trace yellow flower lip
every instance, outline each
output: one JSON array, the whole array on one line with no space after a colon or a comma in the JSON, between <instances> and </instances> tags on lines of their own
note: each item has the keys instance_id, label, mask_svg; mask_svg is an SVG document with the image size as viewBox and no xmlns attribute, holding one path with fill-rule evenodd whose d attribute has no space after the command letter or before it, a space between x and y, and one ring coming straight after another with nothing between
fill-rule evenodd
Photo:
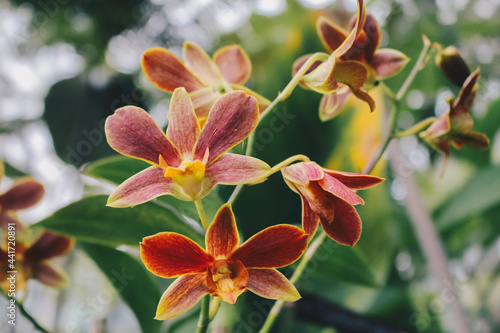
<instances>
[{"instance_id":1,"label":"yellow flower lip","mask_svg":"<svg viewBox=\"0 0 500 333\"><path fill-rule=\"evenodd\" d=\"M202 182L205 176L205 163L198 160L193 161L189 160L183 160L181 164L177 167L169 167L161 155L160 158L160 166L164 172L164 177L172 178L173 181L182 187L183 191L189 196L196 199L201 190L202 186Z\"/></svg>"}]
</instances>

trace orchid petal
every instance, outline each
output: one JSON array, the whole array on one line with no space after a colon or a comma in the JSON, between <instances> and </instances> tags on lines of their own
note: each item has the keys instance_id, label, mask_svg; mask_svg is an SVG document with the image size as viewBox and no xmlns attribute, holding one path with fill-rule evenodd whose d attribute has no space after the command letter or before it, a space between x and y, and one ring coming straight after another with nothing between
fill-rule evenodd
<instances>
[{"instance_id":1,"label":"orchid petal","mask_svg":"<svg viewBox=\"0 0 500 333\"><path fill-rule=\"evenodd\" d=\"M141 159L158 166L160 154L170 166L178 166L182 160L177 149L169 140L155 121L147 112L140 108L133 106L126 106L115 111L113 115L107 118L105 125L105 130L108 143L115 150L121 154L136 158Z\"/></svg>"},{"instance_id":2,"label":"orchid petal","mask_svg":"<svg viewBox=\"0 0 500 333\"><path fill-rule=\"evenodd\" d=\"M308 236L308 241L310 241L316 233L319 222L319 216L313 211L308 202L306 198L301 194L302 212L302 227Z\"/></svg>"},{"instance_id":3,"label":"orchid petal","mask_svg":"<svg viewBox=\"0 0 500 333\"><path fill-rule=\"evenodd\" d=\"M192 43L188 42L184 42L182 52L184 61L187 67L207 86L213 86L221 83L222 79L222 75L219 70L219 69L206 52L196 45Z\"/></svg>"},{"instance_id":4,"label":"orchid petal","mask_svg":"<svg viewBox=\"0 0 500 333\"><path fill-rule=\"evenodd\" d=\"M466 133L457 133L453 135L453 139L458 141L463 144L466 144L475 149L485 149L489 148L489 143L490 143L489 139L486 135L482 133L473 132L470 132Z\"/></svg>"},{"instance_id":5,"label":"orchid petal","mask_svg":"<svg viewBox=\"0 0 500 333\"><path fill-rule=\"evenodd\" d=\"M307 247L307 235L302 229L289 225L276 225L265 229L252 237L240 246L231 256L228 260L240 260L247 269L252 268L276 268L288 265L298 260Z\"/></svg>"},{"instance_id":6,"label":"orchid petal","mask_svg":"<svg viewBox=\"0 0 500 333\"><path fill-rule=\"evenodd\" d=\"M350 189L357 190L366 189L374 186L385 180L384 178L369 175L353 173L337 171L323 169L326 174L335 178Z\"/></svg>"},{"instance_id":7,"label":"orchid petal","mask_svg":"<svg viewBox=\"0 0 500 333\"><path fill-rule=\"evenodd\" d=\"M371 62L372 67L376 70L376 79L384 79L392 76L400 72L406 65L410 59L406 55L399 51L391 49L379 49L375 54Z\"/></svg>"},{"instance_id":8,"label":"orchid petal","mask_svg":"<svg viewBox=\"0 0 500 333\"><path fill-rule=\"evenodd\" d=\"M56 234L48 231L44 231L25 253L25 260L31 262L37 262L66 254L71 250L74 244L74 240L71 238Z\"/></svg>"},{"instance_id":9,"label":"orchid petal","mask_svg":"<svg viewBox=\"0 0 500 333\"><path fill-rule=\"evenodd\" d=\"M107 206L120 208L134 206L148 201L162 195L171 195L181 200L187 201L191 201L191 198L184 193L181 187L170 178L164 177L164 173L162 169L154 166L144 170L129 178L115 189L108 199Z\"/></svg>"},{"instance_id":10,"label":"orchid petal","mask_svg":"<svg viewBox=\"0 0 500 333\"><path fill-rule=\"evenodd\" d=\"M362 28L365 24L366 16L365 6L362 0L357 1L358 6L358 10L357 15L356 22L352 31L344 41L333 53L339 58L345 55L348 56L347 52L353 52L352 48L356 39L359 35L359 34L363 32ZM353 50L356 51L358 50Z\"/></svg>"},{"instance_id":11,"label":"orchid petal","mask_svg":"<svg viewBox=\"0 0 500 333\"><path fill-rule=\"evenodd\" d=\"M216 279L214 275L218 273L218 267L216 266L211 267L207 272L206 282L210 292L211 296L215 296L226 302L234 305L238 297L247 290L246 287L248 283L249 275L248 271L240 261L237 261L229 265L224 261L224 266L231 272L229 277L220 278L220 274Z\"/></svg>"},{"instance_id":12,"label":"orchid petal","mask_svg":"<svg viewBox=\"0 0 500 333\"><path fill-rule=\"evenodd\" d=\"M164 293L161 298L158 305L155 319L160 320L166 320L177 316L187 311L197 304L200 299L209 293L208 287L206 286L205 279L205 274L197 274L191 275L181 276L172 283Z\"/></svg>"},{"instance_id":13,"label":"orchid petal","mask_svg":"<svg viewBox=\"0 0 500 333\"><path fill-rule=\"evenodd\" d=\"M171 99L169 112L168 116L169 122L167 129L167 137L183 156L185 158L191 158L195 144L201 130L199 123L189 96L187 92L184 88L177 88L174 92Z\"/></svg>"},{"instance_id":14,"label":"orchid petal","mask_svg":"<svg viewBox=\"0 0 500 333\"><path fill-rule=\"evenodd\" d=\"M225 80L230 83L243 84L247 81L250 76L252 69L252 65L249 57L245 51L238 45L229 45L217 50L213 56L214 61L220 69Z\"/></svg>"},{"instance_id":15,"label":"orchid petal","mask_svg":"<svg viewBox=\"0 0 500 333\"><path fill-rule=\"evenodd\" d=\"M258 104L259 112L260 113L261 113L272 103L268 99L252 90L244 86L236 84L231 84L231 87L235 90L240 90L256 98Z\"/></svg>"},{"instance_id":16,"label":"orchid petal","mask_svg":"<svg viewBox=\"0 0 500 333\"><path fill-rule=\"evenodd\" d=\"M66 274L61 268L50 265L46 263L40 263L32 267L33 278L48 286L55 287L59 289L63 289L67 287L68 283L68 279Z\"/></svg>"},{"instance_id":17,"label":"orchid petal","mask_svg":"<svg viewBox=\"0 0 500 333\"><path fill-rule=\"evenodd\" d=\"M304 75L301 80L306 87L310 89L319 93L326 94L332 93L338 89L338 83L336 79L335 72L337 64L335 54L332 54L323 62L316 68L308 74Z\"/></svg>"},{"instance_id":18,"label":"orchid petal","mask_svg":"<svg viewBox=\"0 0 500 333\"><path fill-rule=\"evenodd\" d=\"M320 103L319 112L319 117L321 121L325 122L332 119L337 116L340 112L343 105L351 93L349 89L342 89L347 87L346 85L335 92L331 94L327 94L323 95Z\"/></svg>"},{"instance_id":19,"label":"orchid petal","mask_svg":"<svg viewBox=\"0 0 500 333\"><path fill-rule=\"evenodd\" d=\"M260 296L265 298L286 301L296 301L301 298L300 294L290 281L281 273L275 269L248 269L249 276L247 289Z\"/></svg>"},{"instance_id":20,"label":"orchid petal","mask_svg":"<svg viewBox=\"0 0 500 333\"><path fill-rule=\"evenodd\" d=\"M256 158L248 156L226 153L219 158L214 162L208 166L205 172L205 177L212 180L211 186L218 184L233 185L253 183L258 182L266 178L269 174L271 169L268 164Z\"/></svg>"},{"instance_id":21,"label":"orchid petal","mask_svg":"<svg viewBox=\"0 0 500 333\"><path fill-rule=\"evenodd\" d=\"M470 112L471 107L478 87L477 82L479 75L479 69L476 69L465 81L456 102L451 109L450 113L450 117L453 118L459 115Z\"/></svg>"},{"instance_id":22,"label":"orchid petal","mask_svg":"<svg viewBox=\"0 0 500 333\"><path fill-rule=\"evenodd\" d=\"M371 113L372 112L374 111L376 107L375 102L367 92L362 88L358 88L360 89L351 89L352 93L359 99L367 103L370 108Z\"/></svg>"},{"instance_id":23,"label":"orchid petal","mask_svg":"<svg viewBox=\"0 0 500 333\"><path fill-rule=\"evenodd\" d=\"M321 41L330 54L337 49L347 38L347 32L342 28L336 24L325 17L321 15L316 22L316 29L320 37Z\"/></svg>"},{"instance_id":24,"label":"orchid petal","mask_svg":"<svg viewBox=\"0 0 500 333\"><path fill-rule=\"evenodd\" d=\"M259 111L256 99L241 91L235 91L224 95L216 101L209 114L207 121L200 134L196 145L194 158L201 160L208 148L210 154L206 165L209 165L221 155L242 141L254 130L257 125L259 117Z\"/></svg>"},{"instance_id":25,"label":"orchid petal","mask_svg":"<svg viewBox=\"0 0 500 333\"><path fill-rule=\"evenodd\" d=\"M213 222L208 228L206 236L206 250L213 255L215 259L228 258L239 245L239 236L233 211L230 204L224 204L218 211Z\"/></svg>"},{"instance_id":26,"label":"orchid petal","mask_svg":"<svg viewBox=\"0 0 500 333\"><path fill-rule=\"evenodd\" d=\"M189 92L191 92L205 87L201 81L183 64L181 60L168 50L163 48L156 47L150 49L145 52L142 58L142 68L144 73L148 80L152 82L157 88L167 92L172 92L179 87L183 87Z\"/></svg>"},{"instance_id":27,"label":"orchid petal","mask_svg":"<svg viewBox=\"0 0 500 333\"><path fill-rule=\"evenodd\" d=\"M28 208L33 206L37 204L42 198L44 194L44 186L34 179L30 177L25 177L16 181L12 188L2 195L0 195L0 209L5 210L19 210Z\"/></svg>"},{"instance_id":28,"label":"orchid petal","mask_svg":"<svg viewBox=\"0 0 500 333\"><path fill-rule=\"evenodd\" d=\"M221 95L221 94L217 89L213 87L205 88L193 92L189 94L197 117L201 125L202 121L204 124L212 107L215 102Z\"/></svg>"},{"instance_id":29,"label":"orchid petal","mask_svg":"<svg viewBox=\"0 0 500 333\"><path fill-rule=\"evenodd\" d=\"M210 263L214 262L214 258L196 243L185 236L171 232L162 232L151 236L145 237L140 244L141 247L140 252L141 258L147 269L154 274L164 278L170 278L188 274L195 274L205 272Z\"/></svg>"},{"instance_id":30,"label":"orchid petal","mask_svg":"<svg viewBox=\"0 0 500 333\"><path fill-rule=\"evenodd\" d=\"M330 238L343 245L347 245L354 246L360 238L362 228L361 219L353 206L341 199L333 196L332 200L335 207L335 216L333 222L329 223L323 220L320 220L324 230Z\"/></svg>"},{"instance_id":31,"label":"orchid petal","mask_svg":"<svg viewBox=\"0 0 500 333\"><path fill-rule=\"evenodd\" d=\"M295 61L292 66L292 75L295 76L296 74L309 59L312 55L313 54L308 54L301 57L296 60ZM307 70L304 75L308 74L318 67L322 62L323 61L318 60L313 63ZM302 82L302 81L303 80L299 81L299 85L306 89L309 89L307 85Z\"/></svg>"},{"instance_id":32,"label":"orchid petal","mask_svg":"<svg viewBox=\"0 0 500 333\"><path fill-rule=\"evenodd\" d=\"M312 181L307 187L299 185L297 187L300 192L308 202L312 210L319 216L322 221L332 222L334 218L334 211L335 207L334 203L332 199L334 195L324 190L318 183L318 181Z\"/></svg>"},{"instance_id":33,"label":"orchid petal","mask_svg":"<svg viewBox=\"0 0 500 333\"><path fill-rule=\"evenodd\" d=\"M294 183L299 184L303 186L307 186L310 181L314 181L322 179L324 176L323 168L322 168L314 162L301 162L286 167L282 167L281 171L284 178Z\"/></svg>"},{"instance_id":34,"label":"orchid petal","mask_svg":"<svg viewBox=\"0 0 500 333\"><path fill-rule=\"evenodd\" d=\"M371 62L376 51L379 48L381 40L381 33L380 28L376 20L371 14L367 14L365 22L363 27L363 31L366 36L366 40L363 46L364 50L365 57L368 62Z\"/></svg>"},{"instance_id":35,"label":"orchid petal","mask_svg":"<svg viewBox=\"0 0 500 333\"><path fill-rule=\"evenodd\" d=\"M364 200L356 194L350 189L345 185L335 178L327 174L326 173L324 178L318 181L318 183L322 189L347 202L351 204L351 205L355 205L359 204L364 205Z\"/></svg>"}]
</instances>

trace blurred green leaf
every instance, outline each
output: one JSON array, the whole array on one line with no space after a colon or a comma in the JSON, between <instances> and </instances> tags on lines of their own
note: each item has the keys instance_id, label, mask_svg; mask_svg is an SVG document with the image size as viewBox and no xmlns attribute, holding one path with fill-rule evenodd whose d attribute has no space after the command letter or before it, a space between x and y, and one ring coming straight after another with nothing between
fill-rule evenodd
<instances>
[{"instance_id":1,"label":"blurred green leaf","mask_svg":"<svg viewBox=\"0 0 500 333\"><path fill-rule=\"evenodd\" d=\"M95 244L84 243L80 243L80 246L105 275L124 301L130 308L135 315L141 327L143 333L152 333L159 332L161 326L161 322L154 319L156 311L156 301L160 299L161 295L159 288L149 272L145 268L143 264L125 252L108 247Z\"/></svg>"},{"instance_id":2,"label":"blurred green leaf","mask_svg":"<svg viewBox=\"0 0 500 333\"><path fill-rule=\"evenodd\" d=\"M4 168L4 172L7 177L19 178L20 177L27 176L27 174L20 170L14 167L8 163L4 161L3 160Z\"/></svg>"},{"instance_id":3,"label":"blurred green leaf","mask_svg":"<svg viewBox=\"0 0 500 333\"><path fill-rule=\"evenodd\" d=\"M378 284L371 270L366 261L365 257L359 249L346 246L342 246L329 240L327 240L320 249L315 254L308 268L310 271L305 270L307 274L329 281L340 281L370 287L377 287Z\"/></svg>"},{"instance_id":4,"label":"blurred green leaf","mask_svg":"<svg viewBox=\"0 0 500 333\"><path fill-rule=\"evenodd\" d=\"M472 216L483 212L495 206L500 203L500 167L494 167L481 171L474 177L449 201L443 206L436 220L437 225L442 229L447 228Z\"/></svg>"},{"instance_id":5,"label":"blurred green leaf","mask_svg":"<svg viewBox=\"0 0 500 333\"><path fill-rule=\"evenodd\" d=\"M205 241L200 233L187 224L182 216L170 209L163 207L160 203L150 202L131 208L114 208L106 207L107 196L101 195L83 199L65 207L33 226L39 226L87 242L110 246L129 245L138 246L143 237L166 231L175 232L182 234L201 244Z\"/></svg>"}]
</instances>

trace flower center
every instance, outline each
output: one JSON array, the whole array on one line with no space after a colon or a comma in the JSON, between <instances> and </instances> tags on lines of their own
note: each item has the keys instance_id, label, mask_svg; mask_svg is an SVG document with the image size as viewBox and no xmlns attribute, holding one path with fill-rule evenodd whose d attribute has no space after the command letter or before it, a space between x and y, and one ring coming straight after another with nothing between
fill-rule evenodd
<instances>
[{"instance_id":1,"label":"flower center","mask_svg":"<svg viewBox=\"0 0 500 333\"><path fill-rule=\"evenodd\" d=\"M234 263L229 263L226 259L221 259L212 264L208 269L207 276L207 283L211 295L220 297L224 301L233 304L236 302L237 297L246 291L246 287L248 283L248 272L241 262L237 261Z\"/></svg>"},{"instance_id":2,"label":"flower center","mask_svg":"<svg viewBox=\"0 0 500 333\"><path fill-rule=\"evenodd\" d=\"M197 199L198 195L201 191L201 187L205 174L205 164L198 160L194 161L188 160L183 160L181 164L177 167L169 167L160 155L160 166L164 172L164 177L172 178L173 181L182 187L183 191L194 200Z\"/></svg>"}]
</instances>

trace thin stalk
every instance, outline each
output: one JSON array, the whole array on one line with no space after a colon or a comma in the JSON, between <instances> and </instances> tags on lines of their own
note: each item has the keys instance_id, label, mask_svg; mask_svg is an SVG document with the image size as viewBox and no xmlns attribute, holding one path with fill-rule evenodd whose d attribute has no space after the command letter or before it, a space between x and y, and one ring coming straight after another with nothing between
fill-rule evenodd
<instances>
[{"instance_id":1,"label":"thin stalk","mask_svg":"<svg viewBox=\"0 0 500 333\"><path fill-rule=\"evenodd\" d=\"M394 103L394 105L391 110L387 135L384 141L365 167L362 173L367 174L372 172L377 162L379 161L389 145L393 137L396 126L396 117L399 110L400 99L404 96L415 77L418 72L422 69L425 64L428 51L431 44L427 38L423 35L424 47L421 52L417 61L409 75L395 96L390 93L388 95ZM318 249L326 238L326 234L323 229L317 238L313 242L303 256L290 280L291 284L295 284L303 273L305 268ZM278 301L273 305L265 322L259 333L269 333L284 304L284 301ZM273 169L280 165L281 163L274 167Z\"/></svg>"},{"instance_id":2,"label":"thin stalk","mask_svg":"<svg viewBox=\"0 0 500 333\"><path fill-rule=\"evenodd\" d=\"M291 283L294 284L299 280L305 269L317 250L322 244L326 237L326 233L322 230L306 251L302 257L299 263L290 280ZM266 333L270 332L273 325L281 310L284 305L285 301L277 300L271 309L267 318L259 332L260 333Z\"/></svg>"},{"instance_id":3,"label":"thin stalk","mask_svg":"<svg viewBox=\"0 0 500 333\"><path fill-rule=\"evenodd\" d=\"M194 201L200 218L201 223L204 229L207 230L209 226L208 220L202 203L201 199L199 199Z\"/></svg>"},{"instance_id":4,"label":"thin stalk","mask_svg":"<svg viewBox=\"0 0 500 333\"><path fill-rule=\"evenodd\" d=\"M403 131L396 132L394 135L395 138L402 138L410 136L415 134L421 131L425 128L432 124L433 122L437 120L437 118L433 117L428 117L407 129Z\"/></svg>"},{"instance_id":5,"label":"thin stalk","mask_svg":"<svg viewBox=\"0 0 500 333\"><path fill-rule=\"evenodd\" d=\"M210 321L209 313L210 311L210 295L204 296L201 302L201 306L200 315L197 327L196 333L206 333L208 328L208 325Z\"/></svg>"},{"instance_id":6,"label":"thin stalk","mask_svg":"<svg viewBox=\"0 0 500 333\"><path fill-rule=\"evenodd\" d=\"M210 303L209 314L209 321L211 322L215 317L220 307L220 301L221 301L219 297L214 297Z\"/></svg>"}]
</instances>

